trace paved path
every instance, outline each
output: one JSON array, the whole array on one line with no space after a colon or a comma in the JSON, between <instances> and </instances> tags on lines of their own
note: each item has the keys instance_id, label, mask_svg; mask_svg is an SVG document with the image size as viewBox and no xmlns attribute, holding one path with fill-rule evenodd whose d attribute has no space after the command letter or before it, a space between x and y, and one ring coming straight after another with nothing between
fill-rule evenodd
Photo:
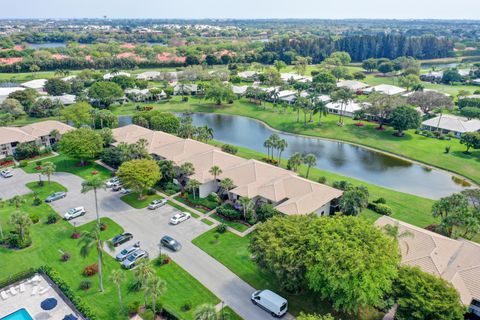
<instances>
[{"instance_id":1,"label":"paved path","mask_svg":"<svg viewBox=\"0 0 480 320\"><path fill-rule=\"evenodd\" d=\"M176 226L171 226L168 222L171 216L179 210L167 205L154 211L144 209L138 210L131 207L120 199L120 194L109 190L98 190L99 206L101 216L111 218L125 230L134 234L134 241L140 241L142 247L149 252L152 258L159 254L158 244L161 237L168 234L181 242L183 247L180 252L168 252L169 256L177 263L210 290L243 318L249 320L273 319L269 314L251 303L250 296L255 289L242 280L236 275L216 260L191 243L192 240L212 228L199 220L193 218ZM68 173L57 173L51 178L68 189L66 198L53 202L52 207L62 216L70 207L83 206L87 209L87 214L74 220L77 225L82 225L95 219L95 207L93 190L86 194L81 194L81 178ZM18 195L28 193L29 189L23 187L25 183L38 179L35 175L24 174L23 170L16 169L14 177L2 182L0 186L0 191L10 196L9 189L15 187ZM113 256L125 246L122 246L112 253Z\"/></svg>"}]
</instances>

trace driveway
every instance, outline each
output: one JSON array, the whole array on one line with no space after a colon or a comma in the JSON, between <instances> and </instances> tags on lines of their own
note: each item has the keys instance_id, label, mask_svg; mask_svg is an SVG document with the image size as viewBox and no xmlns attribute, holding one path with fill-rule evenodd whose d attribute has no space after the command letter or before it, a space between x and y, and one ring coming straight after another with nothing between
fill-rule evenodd
<instances>
[{"instance_id":1,"label":"driveway","mask_svg":"<svg viewBox=\"0 0 480 320\"><path fill-rule=\"evenodd\" d=\"M134 209L120 199L120 193L109 190L98 190L99 210L101 216L110 218L120 225L125 231L131 232L134 236L134 240L119 247L110 255L115 256L121 249L139 240L141 247L150 253L152 259L159 254L158 242L162 236L169 235L181 242L183 247L180 252L172 252L164 248L171 258L235 311L244 319L251 320L274 319L268 313L253 305L250 300L250 295L255 289L249 285L216 260L191 243L190 241L212 228L197 219L192 218L176 226L169 225L168 221L178 210L168 205L153 211L146 209ZM68 189L67 197L50 204L61 216L72 207L83 206L87 209L87 214L71 221L79 225L95 220L95 204L93 191L86 194L81 194L81 184L83 180L79 177L68 173L57 173L51 178ZM28 188L23 189L25 183L37 179L34 175L25 174L22 170L15 170L15 176L7 180L14 183L6 183L2 181L0 191L7 195L30 192ZM21 191L16 193L11 188Z\"/></svg>"},{"instance_id":2,"label":"driveway","mask_svg":"<svg viewBox=\"0 0 480 320\"><path fill-rule=\"evenodd\" d=\"M31 174L26 174L23 170L19 169L12 169L13 177L8 178L4 178L4 177L0 175L0 198L5 200L13 197L16 195L22 195L27 194L33 192L25 186L29 182L38 180L38 176Z\"/></svg>"}]
</instances>

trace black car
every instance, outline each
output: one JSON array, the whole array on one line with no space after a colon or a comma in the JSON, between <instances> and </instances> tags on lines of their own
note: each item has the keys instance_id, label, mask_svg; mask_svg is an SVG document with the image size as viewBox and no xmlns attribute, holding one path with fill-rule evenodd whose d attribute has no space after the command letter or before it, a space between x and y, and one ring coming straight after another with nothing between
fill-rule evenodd
<instances>
[{"instance_id":1,"label":"black car","mask_svg":"<svg viewBox=\"0 0 480 320\"><path fill-rule=\"evenodd\" d=\"M116 247L132 239L133 239L133 235L130 233L125 233L115 236L112 240L112 244L113 242L114 247Z\"/></svg>"},{"instance_id":2,"label":"black car","mask_svg":"<svg viewBox=\"0 0 480 320\"><path fill-rule=\"evenodd\" d=\"M178 241L169 236L163 236L160 241L161 245L172 250L173 251L177 251L181 250L182 246Z\"/></svg>"}]
</instances>

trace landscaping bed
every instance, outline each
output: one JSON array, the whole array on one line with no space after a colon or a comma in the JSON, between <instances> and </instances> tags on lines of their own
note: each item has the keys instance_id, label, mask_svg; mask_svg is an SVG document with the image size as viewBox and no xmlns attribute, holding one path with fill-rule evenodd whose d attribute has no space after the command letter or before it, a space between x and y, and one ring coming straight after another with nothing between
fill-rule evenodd
<instances>
[{"instance_id":1,"label":"landscaping bed","mask_svg":"<svg viewBox=\"0 0 480 320\"><path fill-rule=\"evenodd\" d=\"M194 198L190 193L184 193L173 198L178 201L183 203L201 212L206 213L210 212L210 211L215 209L218 205L218 203L217 202L212 200L208 197L204 198L200 198L198 197Z\"/></svg>"},{"instance_id":2,"label":"landscaping bed","mask_svg":"<svg viewBox=\"0 0 480 320\"><path fill-rule=\"evenodd\" d=\"M228 220L221 216L215 213L213 214L211 214L210 217L240 232L243 232L250 228L251 227L247 225L243 222L238 221L234 221Z\"/></svg>"}]
</instances>

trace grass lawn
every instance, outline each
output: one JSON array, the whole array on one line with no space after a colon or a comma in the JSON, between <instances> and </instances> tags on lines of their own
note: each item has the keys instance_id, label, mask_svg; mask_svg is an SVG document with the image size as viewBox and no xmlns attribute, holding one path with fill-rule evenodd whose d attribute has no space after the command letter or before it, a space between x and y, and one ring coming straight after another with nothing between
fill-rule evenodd
<instances>
[{"instance_id":1,"label":"grass lawn","mask_svg":"<svg viewBox=\"0 0 480 320\"><path fill-rule=\"evenodd\" d=\"M210 226L214 224L211 220L204 218L203 217L200 221Z\"/></svg>"},{"instance_id":2,"label":"grass lawn","mask_svg":"<svg viewBox=\"0 0 480 320\"><path fill-rule=\"evenodd\" d=\"M257 289L270 289L275 291L289 300L289 310L292 314L297 315L302 311L308 313L315 313L324 314L329 312L333 314L336 318L340 318L345 320L358 318L339 313L333 312L330 306L330 304L317 298L317 295L309 291L298 294L290 294L279 289L280 287L274 276L259 269L251 259L251 255L248 249L251 236L241 237L237 236L230 232L225 233L220 235L218 241L214 238L215 230L211 230L194 239L193 243L217 260L223 264L242 279ZM381 314L374 310L366 310L360 319L381 319Z\"/></svg>"},{"instance_id":3,"label":"grass lawn","mask_svg":"<svg viewBox=\"0 0 480 320\"><path fill-rule=\"evenodd\" d=\"M241 320L244 318L242 318L231 309L230 307L226 306L226 307L219 311L219 319L232 320ZM221 317L223 316L224 318Z\"/></svg>"},{"instance_id":4,"label":"grass lawn","mask_svg":"<svg viewBox=\"0 0 480 320\"><path fill-rule=\"evenodd\" d=\"M130 193L121 197L121 200L125 202L134 208L138 209L142 209L147 207L153 200L160 200L164 198L157 194L151 195L145 195L143 199L139 200L138 198L138 194L134 192Z\"/></svg>"},{"instance_id":5,"label":"grass lawn","mask_svg":"<svg viewBox=\"0 0 480 320\"><path fill-rule=\"evenodd\" d=\"M100 177L105 180L111 177L111 172L107 169L93 162L89 162L86 166L78 166L78 161L67 157L63 155L58 155L58 156L49 158L42 161L43 162L51 162L55 164L57 172L66 172L74 174L84 179L92 178L92 172L97 171ZM25 172L30 173L39 173L39 170L36 169L37 165L35 160L30 161L26 167L22 168Z\"/></svg>"},{"instance_id":6,"label":"grass lawn","mask_svg":"<svg viewBox=\"0 0 480 320\"><path fill-rule=\"evenodd\" d=\"M413 130L408 130L403 138L393 136L394 130L388 126L386 131L379 131L375 129L378 124L366 122L363 127L358 127L353 119L345 118L345 127L336 126L338 116L329 115L322 120L323 125L319 126L315 123L310 123L305 128L302 122L296 122L296 113L291 110L285 113L273 112L269 103L266 110L250 103L247 99L236 100L232 105L217 106L194 97L190 97L188 103L181 103L177 97L168 103L160 104L150 104L157 110L176 112L195 112L218 113L245 116L261 120L273 128L287 132L344 141L366 146L398 155L460 174L480 184L480 150L476 150L469 155L464 154L465 146L461 145L458 139L453 139L449 141L430 138L415 134ZM119 115L132 114L131 105L120 106L113 111ZM444 152L446 145L451 147L450 153L446 154Z\"/></svg>"},{"instance_id":7,"label":"grass lawn","mask_svg":"<svg viewBox=\"0 0 480 320\"><path fill-rule=\"evenodd\" d=\"M249 227L241 223L224 219L220 216L216 214L211 214L210 217L236 230L241 232L246 231Z\"/></svg>"},{"instance_id":8,"label":"grass lawn","mask_svg":"<svg viewBox=\"0 0 480 320\"><path fill-rule=\"evenodd\" d=\"M86 278L82 273L84 267L97 261L94 251L86 258L79 257L79 240L71 239L74 228L68 222L60 220L55 224L49 225L45 223L47 216L54 212L50 206L44 203L38 206L32 206L33 194L23 196L26 201L21 207L22 211L38 215L40 221L29 229L33 242L31 247L21 250L10 250L0 245L0 254L2 262L2 268L0 268L0 279L5 279L11 275L31 267L50 266L59 273L62 277L90 307L97 315L99 319L125 319L119 313L117 290L108 278L113 269L120 269L120 265L110 255L105 256L104 263L105 293L98 293L99 284L97 276ZM190 302L194 308L202 303L217 304L220 300L185 271L174 263L163 266L155 269L158 276L167 281L167 293L159 299L163 306L185 319L193 319L193 311L184 312L180 309L185 302ZM122 286L122 294L126 304L143 301L143 293L130 291L129 286L133 280L133 273L129 271L124 271L128 278ZM65 190L60 184L52 183L50 186L47 182L43 187L39 187L35 182L28 185L32 190L37 192L42 199L54 191ZM103 239L109 239L123 231L121 227L111 220L103 218L108 227L102 234ZM0 221L6 234L10 228L8 223L13 207L7 205L0 209ZM92 288L87 291L77 289L81 281L86 279L92 281ZM61 251L71 253L71 259L67 262L60 262ZM79 231L89 230L94 226L94 222L78 227Z\"/></svg>"},{"instance_id":9,"label":"grass lawn","mask_svg":"<svg viewBox=\"0 0 480 320\"><path fill-rule=\"evenodd\" d=\"M200 216L192 211L186 208L171 201L168 201L167 204L179 210L179 211L186 212L190 213L193 218L199 218Z\"/></svg>"}]
</instances>

